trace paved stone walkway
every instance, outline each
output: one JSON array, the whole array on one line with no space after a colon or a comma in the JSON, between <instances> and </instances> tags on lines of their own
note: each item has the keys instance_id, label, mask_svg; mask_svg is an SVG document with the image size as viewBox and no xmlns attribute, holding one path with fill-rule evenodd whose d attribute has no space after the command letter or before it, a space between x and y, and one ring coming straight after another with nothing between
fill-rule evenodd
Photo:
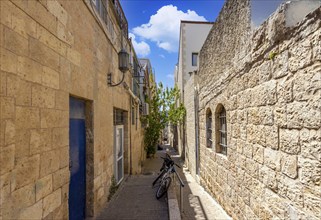
<instances>
[{"instance_id":1,"label":"paved stone walkway","mask_svg":"<svg viewBox=\"0 0 321 220\"><path fill-rule=\"evenodd\" d=\"M188 189L185 190L190 192L185 198L184 201L186 205L182 215L182 219L197 219L220 220L233 220L224 210L204 189L204 188L199 185L188 171L184 169L184 176L188 184Z\"/></svg>"},{"instance_id":2,"label":"paved stone walkway","mask_svg":"<svg viewBox=\"0 0 321 220\"><path fill-rule=\"evenodd\" d=\"M176 170L179 174L185 185L183 189L183 211L181 214L182 220L231 220L232 218L228 216L222 207L205 191L203 187L200 186L188 171L187 169L183 168L182 169L176 168ZM168 146L164 146L165 150L167 148L172 156L173 160L182 167L183 163L177 153L172 147ZM177 194L178 202L180 202L180 193L179 184L176 179L176 190Z\"/></svg>"},{"instance_id":3,"label":"paved stone walkway","mask_svg":"<svg viewBox=\"0 0 321 220\"><path fill-rule=\"evenodd\" d=\"M166 198L164 197L159 200L157 200L155 195L157 188L152 188L152 183L160 169L162 162L162 160L158 157L164 153L158 151L155 157L156 158L148 159L144 162L143 171L143 175L130 176L123 182L121 187L116 193L110 202L95 219L114 220L168 220L168 208Z\"/></svg>"},{"instance_id":4,"label":"paved stone walkway","mask_svg":"<svg viewBox=\"0 0 321 220\"><path fill-rule=\"evenodd\" d=\"M153 189L151 186L152 181L154 180L154 176L141 176L132 176L128 178L124 185L120 190L117 195L100 214L96 219L116 220L143 219L149 220L151 219L160 220L164 219L164 220L168 219L168 211L167 204L164 197L158 201L155 197L155 193L156 189Z\"/></svg>"},{"instance_id":5,"label":"paved stone walkway","mask_svg":"<svg viewBox=\"0 0 321 220\"><path fill-rule=\"evenodd\" d=\"M152 188L152 182L156 177L163 161L159 156L165 156L166 148L176 162L176 163L180 164L182 163L176 152L168 145L163 146L164 151L157 151L156 158L148 159L144 162L143 169L143 175L129 176L122 184L122 185L110 202L97 217L91 219L118 220L168 220L168 209L167 202L165 197L159 200L156 199L155 195L157 188ZM227 220L231 219L219 205L195 180L188 172L187 170L176 168L185 184L183 191L183 211L181 216L183 220L200 220L204 219L209 220ZM177 198L180 199L178 181L176 180L176 184Z\"/></svg>"}]
</instances>

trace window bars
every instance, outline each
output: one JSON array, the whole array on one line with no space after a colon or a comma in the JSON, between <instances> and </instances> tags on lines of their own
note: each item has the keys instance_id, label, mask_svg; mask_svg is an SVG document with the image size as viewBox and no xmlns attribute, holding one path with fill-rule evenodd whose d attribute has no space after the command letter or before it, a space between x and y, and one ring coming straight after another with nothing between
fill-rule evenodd
<instances>
[{"instance_id":1,"label":"window bars","mask_svg":"<svg viewBox=\"0 0 321 220\"><path fill-rule=\"evenodd\" d=\"M207 147L210 148L212 147L212 141L213 143L212 138L212 115L211 111L207 113L206 127L207 137Z\"/></svg>"},{"instance_id":2,"label":"window bars","mask_svg":"<svg viewBox=\"0 0 321 220\"><path fill-rule=\"evenodd\" d=\"M123 125L125 124L125 120L124 111L119 109L114 109L114 125Z\"/></svg>"},{"instance_id":3,"label":"window bars","mask_svg":"<svg viewBox=\"0 0 321 220\"><path fill-rule=\"evenodd\" d=\"M227 140L226 117L226 112L224 108L223 108L221 112L219 114L219 125L220 123L219 132L220 140L219 144L220 148L220 153L227 155Z\"/></svg>"}]
</instances>

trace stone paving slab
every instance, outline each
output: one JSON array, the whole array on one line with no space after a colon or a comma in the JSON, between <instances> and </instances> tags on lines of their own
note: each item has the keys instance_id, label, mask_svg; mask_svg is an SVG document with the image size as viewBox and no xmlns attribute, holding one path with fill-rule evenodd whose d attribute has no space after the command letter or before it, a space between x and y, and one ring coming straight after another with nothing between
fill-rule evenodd
<instances>
[{"instance_id":1,"label":"stone paving slab","mask_svg":"<svg viewBox=\"0 0 321 220\"><path fill-rule=\"evenodd\" d=\"M184 168L184 175L186 179L190 193L188 196L188 200L190 205L193 209L184 209L183 218L181 219L197 219L220 220L233 220L216 201L216 200L207 193L204 188L200 186L188 171ZM195 212L192 214L192 210Z\"/></svg>"},{"instance_id":2,"label":"stone paving slab","mask_svg":"<svg viewBox=\"0 0 321 220\"><path fill-rule=\"evenodd\" d=\"M112 220L121 219L119 220L132 219L144 219L148 220L153 219L168 219L168 212L167 203L164 197L158 201L155 196L156 188L152 188L152 182L156 176L152 175L148 176L140 175L138 176L132 176L128 177L126 181L117 194L117 197L113 199L107 206L99 215L96 219Z\"/></svg>"},{"instance_id":3,"label":"stone paving slab","mask_svg":"<svg viewBox=\"0 0 321 220\"><path fill-rule=\"evenodd\" d=\"M163 197L158 201L155 196L157 188L152 186L152 182L156 178L163 161L159 156L165 156L166 148L171 156L178 164L182 165L183 163L173 148L169 146L163 146L164 150L162 151L157 151L155 158L144 160L143 167L143 175L130 176L123 182L121 187L112 199L96 218L92 218L90 219L119 220L169 220L168 211L167 198ZM210 220L228 220L233 219L227 215L223 209L196 181L189 173L186 169L176 169L183 180L185 184L183 195L183 211L181 214L182 220L199 220L203 219ZM179 203L179 186L176 178L175 182L178 201Z\"/></svg>"},{"instance_id":4,"label":"stone paving slab","mask_svg":"<svg viewBox=\"0 0 321 220\"><path fill-rule=\"evenodd\" d=\"M164 150L167 148L174 161L182 167L182 168L176 168L176 170L186 186L183 189L183 210L181 213L181 218L184 220L233 220L216 201L216 200L207 193L192 176L187 169L183 167L183 162L176 151L170 146L164 146ZM176 192L179 204L180 204L180 186L176 177L175 184Z\"/></svg>"},{"instance_id":5,"label":"stone paving slab","mask_svg":"<svg viewBox=\"0 0 321 220\"><path fill-rule=\"evenodd\" d=\"M152 183L157 176L162 163L162 161L159 157L164 153L158 151L154 158L150 159L146 159L143 165L143 174L141 175L129 176L122 184L120 188L112 199L101 212L97 217L93 218L97 220L101 219L108 220L168 220L168 208L166 198L164 197L159 200L156 199L156 187L152 188Z\"/></svg>"}]
</instances>

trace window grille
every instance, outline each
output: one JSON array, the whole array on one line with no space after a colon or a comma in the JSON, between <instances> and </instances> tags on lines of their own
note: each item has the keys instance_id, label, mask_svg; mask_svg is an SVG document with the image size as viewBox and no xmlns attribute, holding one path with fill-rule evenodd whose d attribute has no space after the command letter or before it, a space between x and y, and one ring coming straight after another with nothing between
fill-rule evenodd
<instances>
[{"instance_id":1,"label":"window grille","mask_svg":"<svg viewBox=\"0 0 321 220\"><path fill-rule=\"evenodd\" d=\"M102 19L107 26L107 8L108 0L92 0L92 1L95 6L97 11Z\"/></svg>"},{"instance_id":2,"label":"window grille","mask_svg":"<svg viewBox=\"0 0 321 220\"><path fill-rule=\"evenodd\" d=\"M124 112L123 110L115 109L114 110L114 125L121 125L125 124L124 116Z\"/></svg>"},{"instance_id":3,"label":"window grille","mask_svg":"<svg viewBox=\"0 0 321 220\"><path fill-rule=\"evenodd\" d=\"M212 148L212 141L213 143L212 138L212 114L210 110L209 111L207 114L206 119L206 128L207 142L206 146L209 148Z\"/></svg>"},{"instance_id":4,"label":"window grille","mask_svg":"<svg viewBox=\"0 0 321 220\"><path fill-rule=\"evenodd\" d=\"M226 116L226 112L224 108L223 106L218 116L219 120L219 131L218 131L220 139L219 140L219 150L221 154L227 155L227 131Z\"/></svg>"}]
</instances>

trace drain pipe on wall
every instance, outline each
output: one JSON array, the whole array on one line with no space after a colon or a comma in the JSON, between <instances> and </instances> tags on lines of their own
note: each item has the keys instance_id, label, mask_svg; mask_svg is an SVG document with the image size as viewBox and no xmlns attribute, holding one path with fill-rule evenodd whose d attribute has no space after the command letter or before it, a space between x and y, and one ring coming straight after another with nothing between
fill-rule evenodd
<instances>
[{"instance_id":1,"label":"drain pipe on wall","mask_svg":"<svg viewBox=\"0 0 321 220\"><path fill-rule=\"evenodd\" d=\"M131 139L132 135L132 125L131 121L133 120L127 120L130 122L128 122L130 125L130 133L129 137L130 141L130 163L129 174L132 175L132 169L133 171L132 166L132 137ZM130 117L132 117L132 112L131 114L132 108L132 103L133 105L132 97L129 97L130 109L129 107L130 111Z\"/></svg>"},{"instance_id":2,"label":"drain pipe on wall","mask_svg":"<svg viewBox=\"0 0 321 220\"><path fill-rule=\"evenodd\" d=\"M132 91L126 83L127 82L123 82L123 85L124 87L128 92L137 104L140 104L140 100Z\"/></svg>"}]
</instances>

